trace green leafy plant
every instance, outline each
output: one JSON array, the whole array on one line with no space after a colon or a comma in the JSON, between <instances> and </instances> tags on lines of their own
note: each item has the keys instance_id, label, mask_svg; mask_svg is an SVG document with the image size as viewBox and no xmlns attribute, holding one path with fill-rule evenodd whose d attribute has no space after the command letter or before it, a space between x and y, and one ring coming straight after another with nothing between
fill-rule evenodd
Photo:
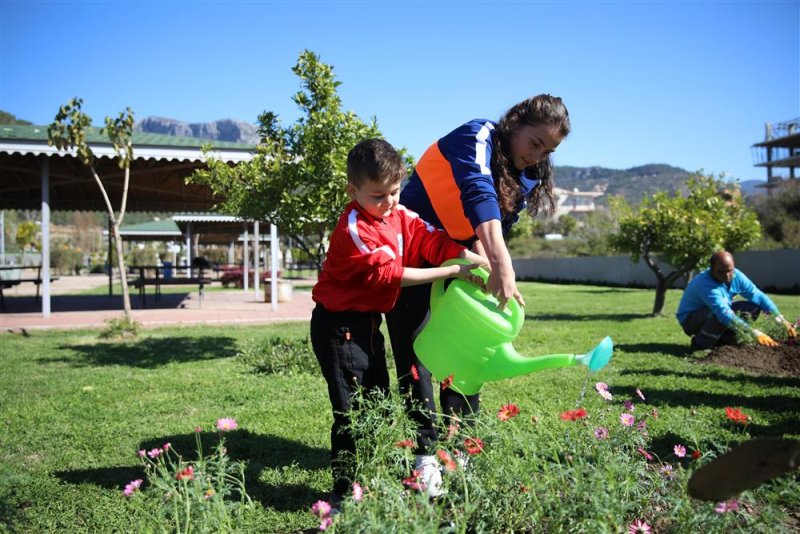
<instances>
[{"instance_id":1,"label":"green leafy plant","mask_svg":"<svg viewBox=\"0 0 800 534\"><path fill-rule=\"evenodd\" d=\"M110 318L105 321L106 327L100 332L99 337L103 339L129 339L137 336L142 324L131 317L126 315L120 318Z\"/></svg>"},{"instance_id":2,"label":"green leafy plant","mask_svg":"<svg viewBox=\"0 0 800 534\"><path fill-rule=\"evenodd\" d=\"M308 337L302 339L273 336L257 340L249 340L243 343L237 355L243 363L253 368L256 373L275 374L319 373L319 367L316 359L309 346Z\"/></svg>"},{"instance_id":3,"label":"green leafy plant","mask_svg":"<svg viewBox=\"0 0 800 534\"><path fill-rule=\"evenodd\" d=\"M161 513L154 518L157 523L170 525L170 531L181 533L198 532L230 532L236 530L246 510L254 505L245 490L245 465L241 462L231 461L227 454L224 433L236 429L238 425L235 419L221 418L216 423L219 439L210 456L204 455L201 437L202 428L195 428L195 438L197 449L197 460L188 461L167 442L162 447L138 450L138 456L142 459L147 479L147 492L155 494L160 505ZM123 494L130 499L138 499L142 492L144 479L136 479L126 484ZM154 502L143 498L142 506L149 508Z\"/></svg>"}]
</instances>

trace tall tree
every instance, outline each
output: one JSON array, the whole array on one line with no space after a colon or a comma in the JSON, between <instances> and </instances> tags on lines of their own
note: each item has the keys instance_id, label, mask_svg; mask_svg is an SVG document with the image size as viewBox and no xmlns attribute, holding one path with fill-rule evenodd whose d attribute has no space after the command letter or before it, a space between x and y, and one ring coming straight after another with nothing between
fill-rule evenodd
<instances>
[{"instance_id":1,"label":"tall tree","mask_svg":"<svg viewBox=\"0 0 800 534\"><path fill-rule=\"evenodd\" d=\"M258 118L261 141L252 160L231 166L210 156L207 169L197 171L190 177L191 181L208 185L214 193L225 199L218 207L221 211L248 219L275 223L285 235L289 235L320 269L324 259L327 237L348 199L346 193L346 162L348 150L361 140L380 135L375 118L366 124L353 113L344 111L336 88L341 84L334 78L333 67L322 62L315 53L305 50L292 70L301 80L301 89L292 98L303 114L294 124L284 128L275 112L265 111Z\"/></svg>"},{"instance_id":2,"label":"tall tree","mask_svg":"<svg viewBox=\"0 0 800 534\"><path fill-rule=\"evenodd\" d=\"M130 166L133 154L132 135L133 121L133 112L128 108L116 118L105 117L105 126L99 131L107 136L113 147L117 157L119 166L124 172L123 188L120 208L116 213L108 195L107 190L95 167L96 158L86 139L86 135L91 126L91 118L81 110L83 99L74 98L60 108L53 123L48 128L49 143L60 149L75 149L78 157L88 168L99 188L105 203L115 241L117 265L122 287L124 312L127 319L132 321L130 299L121 238L119 230L125 216L130 177Z\"/></svg>"},{"instance_id":3,"label":"tall tree","mask_svg":"<svg viewBox=\"0 0 800 534\"><path fill-rule=\"evenodd\" d=\"M665 301L666 291L681 277L688 275L710 257L715 250L723 248L731 252L743 249L760 237L760 228L755 212L747 208L736 185L726 184L720 179L696 173L686 181L688 193L677 192L671 195L665 192L659 192L649 199L645 199L637 210L632 209L623 197L615 197L611 200L612 210L618 219L619 229L610 236L610 243L618 251L630 254L634 263L642 258L657 277L657 286L652 315L661 314ZM657 257L674 268L668 273L657 264Z\"/></svg>"}]
</instances>

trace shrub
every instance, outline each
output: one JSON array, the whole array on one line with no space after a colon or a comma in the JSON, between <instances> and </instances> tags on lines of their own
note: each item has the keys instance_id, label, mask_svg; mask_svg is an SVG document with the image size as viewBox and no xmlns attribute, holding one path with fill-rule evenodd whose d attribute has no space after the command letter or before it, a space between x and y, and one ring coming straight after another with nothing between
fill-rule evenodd
<instances>
[{"instance_id":1,"label":"shrub","mask_svg":"<svg viewBox=\"0 0 800 534\"><path fill-rule=\"evenodd\" d=\"M106 327L100 332L99 337L103 339L126 339L136 337L141 327L141 323L132 318L125 316L118 318L112 318L105 321Z\"/></svg>"},{"instance_id":2,"label":"shrub","mask_svg":"<svg viewBox=\"0 0 800 534\"><path fill-rule=\"evenodd\" d=\"M276 374L285 374L289 375L301 373L318 373L319 369L317 361L309 345L309 338L297 339L274 336L258 340L251 340L244 343L237 355L243 363L253 368L257 373Z\"/></svg>"}]
</instances>

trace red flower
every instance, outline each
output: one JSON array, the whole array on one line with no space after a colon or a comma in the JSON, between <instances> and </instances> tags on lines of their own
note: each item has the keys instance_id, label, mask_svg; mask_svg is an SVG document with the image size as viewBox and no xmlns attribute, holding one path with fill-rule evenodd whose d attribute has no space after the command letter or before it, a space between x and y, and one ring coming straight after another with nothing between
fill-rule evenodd
<instances>
[{"instance_id":1,"label":"red flower","mask_svg":"<svg viewBox=\"0 0 800 534\"><path fill-rule=\"evenodd\" d=\"M736 423L743 424L747 424L748 419L746 414L735 408L729 407L725 408L727 418Z\"/></svg>"},{"instance_id":2,"label":"red flower","mask_svg":"<svg viewBox=\"0 0 800 534\"><path fill-rule=\"evenodd\" d=\"M189 465L189 466L175 475L176 480L184 480L182 479L190 480L194 480L194 473L193 466Z\"/></svg>"},{"instance_id":3,"label":"red flower","mask_svg":"<svg viewBox=\"0 0 800 534\"><path fill-rule=\"evenodd\" d=\"M520 413L519 407L515 404L507 404L502 406L499 411L497 415L498 419L502 421L506 421Z\"/></svg>"},{"instance_id":4,"label":"red flower","mask_svg":"<svg viewBox=\"0 0 800 534\"><path fill-rule=\"evenodd\" d=\"M701 452L700 450L695 450L691 453L691 457L694 459L698 459L700 458L702 453Z\"/></svg>"},{"instance_id":5,"label":"red flower","mask_svg":"<svg viewBox=\"0 0 800 534\"><path fill-rule=\"evenodd\" d=\"M411 368L411 374L414 380L417 381L420 379L419 373L417 369L416 365L412 365Z\"/></svg>"},{"instance_id":6,"label":"red flower","mask_svg":"<svg viewBox=\"0 0 800 534\"><path fill-rule=\"evenodd\" d=\"M455 461L447 451L443 450L438 450L437 453L440 462L443 466L446 471L451 472L456 471L457 465Z\"/></svg>"},{"instance_id":7,"label":"red flower","mask_svg":"<svg viewBox=\"0 0 800 534\"><path fill-rule=\"evenodd\" d=\"M414 441L410 439L406 439L406 440L397 441L395 444L396 447L401 448L412 448L414 445Z\"/></svg>"},{"instance_id":8,"label":"red flower","mask_svg":"<svg viewBox=\"0 0 800 534\"><path fill-rule=\"evenodd\" d=\"M453 374L451 374L441 382L441 389L443 390L448 388L452 385L453 381Z\"/></svg>"},{"instance_id":9,"label":"red flower","mask_svg":"<svg viewBox=\"0 0 800 534\"><path fill-rule=\"evenodd\" d=\"M560 416L561 419L567 421L574 421L588 417L588 412L583 408L579 408L575 410L569 410L561 413Z\"/></svg>"},{"instance_id":10,"label":"red flower","mask_svg":"<svg viewBox=\"0 0 800 534\"><path fill-rule=\"evenodd\" d=\"M413 470L411 476L403 479L402 483L409 488L417 491L421 491L425 489L425 485L419 481L419 477L422 473L418 470Z\"/></svg>"},{"instance_id":11,"label":"red flower","mask_svg":"<svg viewBox=\"0 0 800 534\"><path fill-rule=\"evenodd\" d=\"M481 453L484 448L484 442L479 438L466 438L464 442L464 446L467 453L471 455L475 455Z\"/></svg>"}]
</instances>

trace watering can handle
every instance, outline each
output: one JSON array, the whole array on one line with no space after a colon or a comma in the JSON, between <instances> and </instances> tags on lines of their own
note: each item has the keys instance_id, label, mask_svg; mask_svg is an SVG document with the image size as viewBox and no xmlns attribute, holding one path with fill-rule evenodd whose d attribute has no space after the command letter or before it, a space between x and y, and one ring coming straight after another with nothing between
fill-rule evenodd
<instances>
[{"instance_id":1,"label":"watering can handle","mask_svg":"<svg viewBox=\"0 0 800 534\"><path fill-rule=\"evenodd\" d=\"M444 280L440 279L433 282L431 290L430 305L430 309L433 310L441 299L445 291ZM484 267L479 267L471 270L470 272L480 277L485 283L488 281L489 273ZM447 266L461 264L470 264L474 262L461 258L452 258L442 263L441 266Z\"/></svg>"}]
</instances>

